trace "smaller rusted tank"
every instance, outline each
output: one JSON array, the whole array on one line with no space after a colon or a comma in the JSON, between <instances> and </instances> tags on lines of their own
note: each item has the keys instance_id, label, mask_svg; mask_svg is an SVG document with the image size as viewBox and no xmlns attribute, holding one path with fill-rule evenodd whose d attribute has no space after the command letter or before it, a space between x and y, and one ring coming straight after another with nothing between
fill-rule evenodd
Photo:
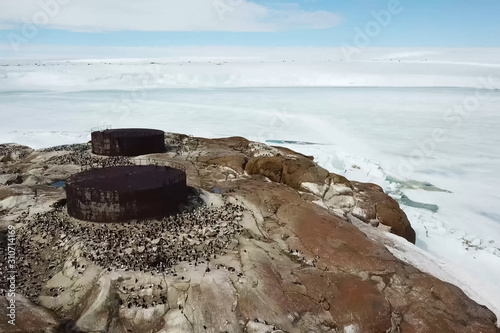
<instances>
[{"instance_id":1,"label":"smaller rusted tank","mask_svg":"<svg viewBox=\"0 0 500 333\"><path fill-rule=\"evenodd\" d=\"M133 128L128 128L126 129L113 129L99 130L91 132L92 151L94 154L108 156L135 156L156 153L161 153L165 152L165 143L164 132L160 130Z\"/></svg>"}]
</instances>

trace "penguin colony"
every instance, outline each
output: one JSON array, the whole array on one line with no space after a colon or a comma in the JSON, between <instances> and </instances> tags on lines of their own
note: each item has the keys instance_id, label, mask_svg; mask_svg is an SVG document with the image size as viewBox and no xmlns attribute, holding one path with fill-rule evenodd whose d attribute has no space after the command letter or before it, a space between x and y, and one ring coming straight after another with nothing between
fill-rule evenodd
<instances>
[{"instance_id":1,"label":"penguin colony","mask_svg":"<svg viewBox=\"0 0 500 333\"><path fill-rule=\"evenodd\" d=\"M80 275L84 273L89 260L106 270L138 271L154 274L170 274L177 276L175 266L182 262L187 262L194 266L201 265L206 270L222 268L217 265L211 265L210 261L236 248L238 244L236 237L243 229L239 222L242 218L244 208L240 206L227 203L223 206L216 208L205 206L160 220L134 222L123 224L97 224L75 220L68 216L64 206L58 206L46 213L38 213L31 216L26 212L15 221L24 225L17 230L19 262L23 264L18 271L20 290L35 303L42 290L42 286L57 272L62 270L69 251L79 242L83 257L73 263ZM146 306L162 304L165 300L160 293L150 299L133 299L140 294L131 293L123 302L137 306ZM43 294L55 297L64 290L44 290ZM234 268L224 267L234 273ZM139 285L137 292L141 290Z\"/></svg>"},{"instance_id":2,"label":"penguin colony","mask_svg":"<svg viewBox=\"0 0 500 333\"><path fill-rule=\"evenodd\" d=\"M76 152L84 152L88 150L89 149L89 145L85 143L81 143L83 144L78 144L62 145L41 149L39 150L42 152L46 152L44 153L51 152L67 151Z\"/></svg>"},{"instance_id":3,"label":"penguin colony","mask_svg":"<svg viewBox=\"0 0 500 333\"><path fill-rule=\"evenodd\" d=\"M104 158L93 155L85 151L70 152L72 153L53 157L47 161L53 165L78 165L87 168L100 167L100 168L116 166L130 166L135 165L129 158L120 156L108 157Z\"/></svg>"},{"instance_id":4,"label":"penguin colony","mask_svg":"<svg viewBox=\"0 0 500 333\"><path fill-rule=\"evenodd\" d=\"M51 165L77 165L83 168L106 167L128 165L135 165L129 158L120 156L110 157L102 157L89 154L89 148L90 148L88 144L74 144L72 145L64 145L52 147L40 150L42 152L48 153L51 152L70 152L64 155L54 156L46 162Z\"/></svg>"},{"instance_id":5,"label":"penguin colony","mask_svg":"<svg viewBox=\"0 0 500 333\"><path fill-rule=\"evenodd\" d=\"M32 149L24 146L18 145L4 144L0 144L0 162L7 162L11 160L14 155L17 159L23 159L25 158L31 153Z\"/></svg>"},{"instance_id":6,"label":"penguin colony","mask_svg":"<svg viewBox=\"0 0 500 333\"><path fill-rule=\"evenodd\" d=\"M62 287L48 289L44 287L54 274L63 270L69 252L76 248L80 249L81 256L76 258L72 263L77 273L83 275L92 263L98 266L105 271L129 271L150 273L153 278L157 274L168 274L183 279L182 274L176 271L176 266L182 262L194 266L199 266L206 271L213 269L223 269L242 276L235 268L216 263L218 258L238 247L237 236L244 230L240 223L244 208L226 202L221 208L202 206L195 209L191 208L183 213L159 220L143 221L115 224L101 224L75 220L67 214L65 204L55 204L51 211L35 214L23 213L15 222L22 227L17 227L18 262L23 264L18 268L18 282L19 291L36 303L40 302L39 295L57 297L66 290ZM70 153L50 158L47 163L59 165L76 165L92 167L98 166L102 167L135 165L130 159L122 156L102 157L89 154L89 144L59 146L45 149L42 152L70 151ZM148 283L136 279L135 283L121 285L120 307L139 307L146 308L167 303L166 285ZM0 264L4 265L5 256L0 256ZM199 207L199 202L191 203Z\"/></svg>"}]
</instances>

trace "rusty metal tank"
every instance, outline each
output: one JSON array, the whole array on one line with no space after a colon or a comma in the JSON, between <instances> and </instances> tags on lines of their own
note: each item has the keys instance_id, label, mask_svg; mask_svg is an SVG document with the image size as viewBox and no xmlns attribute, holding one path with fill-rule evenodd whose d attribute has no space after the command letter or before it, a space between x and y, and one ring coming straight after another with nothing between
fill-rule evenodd
<instances>
[{"instance_id":1,"label":"rusty metal tank","mask_svg":"<svg viewBox=\"0 0 500 333\"><path fill-rule=\"evenodd\" d=\"M167 166L147 165L149 166L120 166L84 171L69 178L66 183L67 205L69 215L75 218L86 221L107 223L112 222L122 222L139 219L161 218L179 212L180 205L187 202L187 195L186 174L184 170Z\"/></svg>"},{"instance_id":2,"label":"rusty metal tank","mask_svg":"<svg viewBox=\"0 0 500 333\"><path fill-rule=\"evenodd\" d=\"M152 129L128 128L123 129L114 129L96 130L91 132L92 151L94 154L108 156L135 156L156 153L161 153L165 152L165 144L164 131Z\"/></svg>"}]
</instances>

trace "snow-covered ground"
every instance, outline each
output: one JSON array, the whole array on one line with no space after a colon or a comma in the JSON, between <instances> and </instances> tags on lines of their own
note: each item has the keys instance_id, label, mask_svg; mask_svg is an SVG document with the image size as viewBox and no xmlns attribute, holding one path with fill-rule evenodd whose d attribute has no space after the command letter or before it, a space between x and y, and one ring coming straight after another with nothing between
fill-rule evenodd
<instances>
[{"instance_id":1,"label":"snow-covered ground","mask_svg":"<svg viewBox=\"0 0 500 333\"><path fill-rule=\"evenodd\" d=\"M0 61L0 142L14 142L39 147L90 140L89 130L93 127L108 124L114 127L149 127L207 137L244 136L250 139L285 146L314 156L322 166L353 179L377 183L399 200L417 233L417 246L421 249L411 254L411 247L400 245L393 251L423 269L432 271L435 264L435 275L460 286L475 300L486 305L500 317L500 193L500 177L496 174L500 167L500 50L365 50L350 63L338 53L318 52L313 57L302 54L280 53L267 56L256 54L221 57L191 58L181 55L168 59L131 59L48 61L12 60ZM437 257L422 264L429 255Z\"/></svg>"}]
</instances>

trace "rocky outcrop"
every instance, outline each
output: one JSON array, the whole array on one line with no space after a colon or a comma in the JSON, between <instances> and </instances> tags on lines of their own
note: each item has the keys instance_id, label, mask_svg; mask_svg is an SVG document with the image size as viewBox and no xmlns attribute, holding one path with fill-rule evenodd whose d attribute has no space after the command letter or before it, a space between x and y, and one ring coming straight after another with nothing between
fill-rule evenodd
<instances>
[{"instance_id":1,"label":"rocky outcrop","mask_svg":"<svg viewBox=\"0 0 500 333\"><path fill-rule=\"evenodd\" d=\"M21 160L0 164L2 170L19 170L22 177L36 177L38 183L24 183L0 187L0 203L23 194L23 204L4 206L0 226L16 225L19 235L26 233L43 250L38 257L42 263L48 260L49 266L25 262L34 267L32 279L25 277L28 287L19 285L18 293L27 293L37 305L26 299L18 315L27 325L18 327L0 326L1 332L56 332L68 319L75 331L124 333L209 332L329 332L333 333L360 332L485 332L498 333L495 314L468 298L459 288L439 280L397 259L378 241L359 230L356 223L384 234L386 229L411 241L416 240L408 220L397 204L376 185L351 182L318 166L308 157L289 151L251 142L243 138L205 139L167 133L168 153L149 156L160 162L174 161L185 166L190 185L198 188L194 205L217 209L221 207L240 207L231 223L238 225L238 232L227 233L225 228L192 227L193 232L182 231L180 237L199 257L194 261L187 258L172 260L172 266L162 270L122 269L92 261L93 255L86 255L81 230L92 227L83 222L69 219L62 210L54 210L53 204L63 205L64 190L49 187L53 179L63 179L78 170L78 165L62 164L55 168L47 154L62 156L75 153L69 146L55 152L35 152ZM159 234L150 235L153 223L149 222L136 235L140 244L124 243L123 254L135 251L146 260L161 246L166 248L178 246ZM25 231L24 225L33 226L34 219L49 216L57 222L68 221L76 226L75 233L63 234L55 222L50 239L35 227ZM224 240L226 246L216 250L208 244L215 238ZM6 296L0 296L0 317L6 318ZM75 163L80 160L74 156L67 163Z\"/></svg>"},{"instance_id":2,"label":"rocky outcrop","mask_svg":"<svg viewBox=\"0 0 500 333\"><path fill-rule=\"evenodd\" d=\"M262 157L252 158L246 165L245 171L251 175L259 174L268 178L275 182L283 183L295 189L300 189L302 183L314 183L323 184L328 175L328 171L322 168L309 159L303 157L277 156L270 157Z\"/></svg>"},{"instance_id":3,"label":"rocky outcrop","mask_svg":"<svg viewBox=\"0 0 500 333\"><path fill-rule=\"evenodd\" d=\"M0 163L6 163L23 159L29 155L34 150L29 147L21 145L13 144L0 144Z\"/></svg>"},{"instance_id":4,"label":"rocky outcrop","mask_svg":"<svg viewBox=\"0 0 500 333\"><path fill-rule=\"evenodd\" d=\"M337 209L346 212L352 212L355 216L360 218L367 223L381 223L390 228L391 232L404 238L415 244L415 233L408 220L405 213L401 210L398 203L386 194L377 185L371 184L351 183L344 177L329 172L316 164L309 158L298 155L278 155L278 156L250 158L246 164L245 171L251 175L261 175L275 182L286 184L292 188L305 190L320 197L327 206L334 210Z\"/></svg>"},{"instance_id":5,"label":"rocky outcrop","mask_svg":"<svg viewBox=\"0 0 500 333\"><path fill-rule=\"evenodd\" d=\"M355 197L357 204L357 210L352 214L365 222L376 221L390 227L391 232L406 239L415 244L416 235L405 213L400 208L398 203L392 198L385 194L379 186L372 184L365 184L356 182L352 182L354 188L356 193Z\"/></svg>"},{"instance_id":6,"label":"rocky outcrop","mask_svg":"<svg viewBox=\"0 0 500 333\"><path fill-rule=\"evenodd\" d=\"M224 155L219 157L207 155L198 157L198 161L201 163L205 163L208 165L213 165L224 166L232 169L239 173L243 173L248 160L247 161L247 157L241 154L242 155Z\"/></svg>"},{"instance_id":7,"label":"rocky outcrop","mask_svg":"<svg viewBox=\"0 0 500 333\"><path fill-rule=\"evenodd\" d=\"M24 333L27 332L45 332L46 329L52 329L58 326L59 322L56 314L42 307L37 306L23 296L21 295L16 295L14 304L12 303L4 297L0 297L0 314L2 319L0 321L0 332ZM14 307L13 311L8 307Z\"/></svg>"}]
</instances>

